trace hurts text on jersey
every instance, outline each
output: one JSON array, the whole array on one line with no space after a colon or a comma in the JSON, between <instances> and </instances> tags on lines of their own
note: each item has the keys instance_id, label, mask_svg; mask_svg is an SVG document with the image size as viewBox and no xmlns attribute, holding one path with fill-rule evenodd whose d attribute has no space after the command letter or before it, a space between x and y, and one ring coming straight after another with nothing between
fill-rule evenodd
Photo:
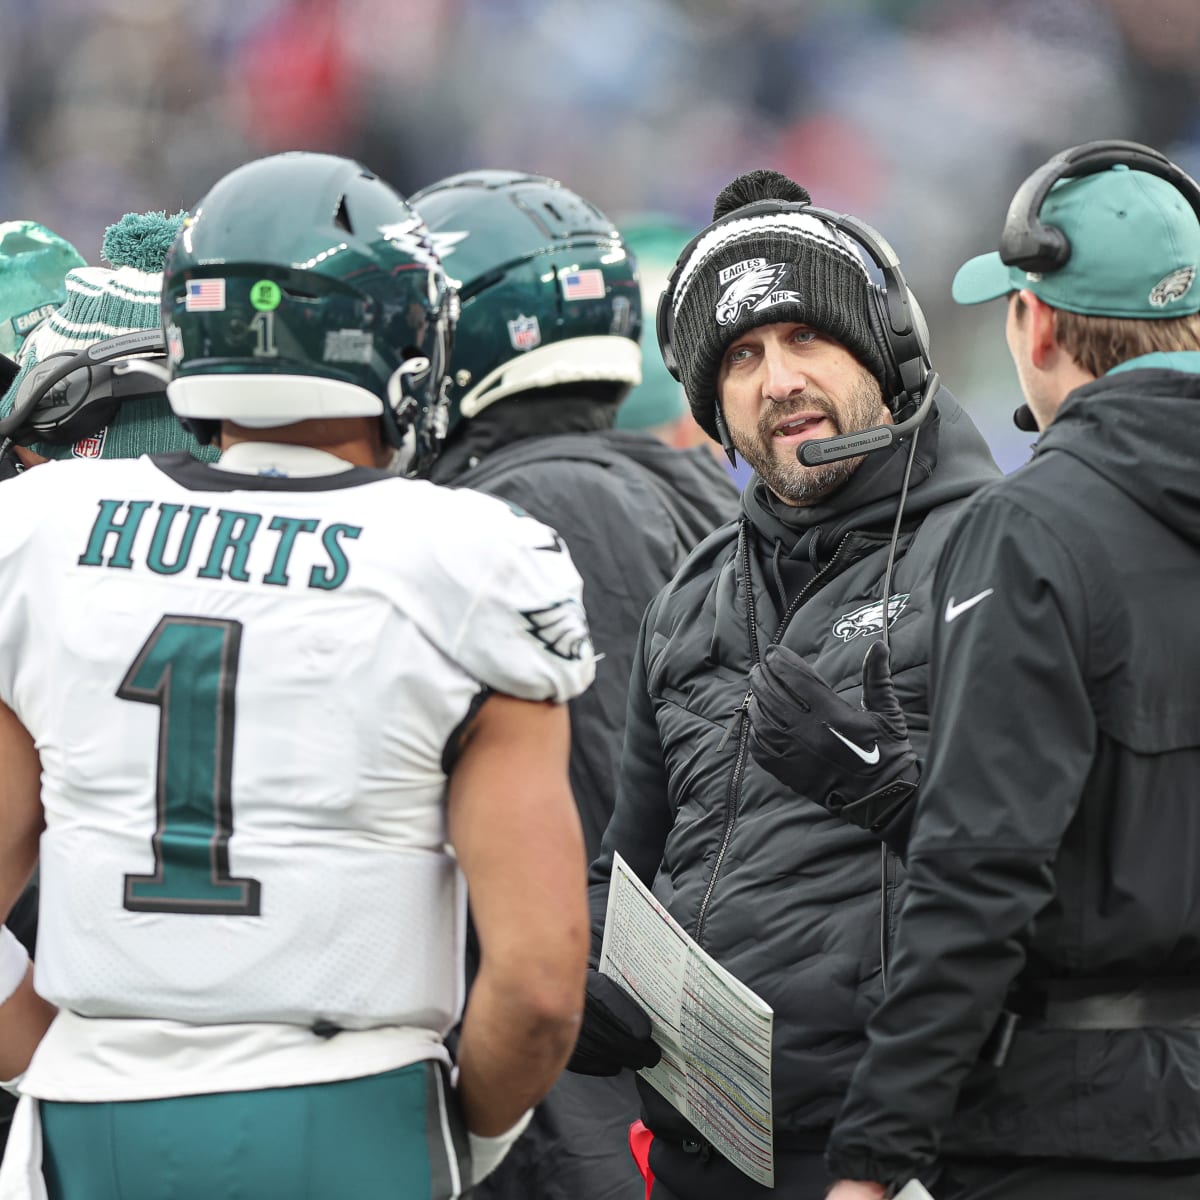
<instances>
[{"instance_id":1,"label":"hurts text on jersey","mask_svg":"<svg viewBox=\"0 0 1200 1200\"><path fill-rule=\"evenodd\" d=\"M249 566L252 550L268 543L269 566L258 574L258 583L287 587L293 580L288 568L296 548L317 538L323 559L309 567L306 578L297 577L296 582L309 588L328 590L339 588L346 580L351 565L343 542L360 537L362 528L344 523L324 523L316 519L275 515L266 521L263 513L222 508L140 500L102 499L84 551L77 560L80 566L128 569L135 567L135 551L143 555L144 566L156 574L175 575L190 569L197 578L251 582ZM265 566L268 560L260 550L256 556ZM146 534L138 538L145 525Z\"/></svg>"}]
</instances>

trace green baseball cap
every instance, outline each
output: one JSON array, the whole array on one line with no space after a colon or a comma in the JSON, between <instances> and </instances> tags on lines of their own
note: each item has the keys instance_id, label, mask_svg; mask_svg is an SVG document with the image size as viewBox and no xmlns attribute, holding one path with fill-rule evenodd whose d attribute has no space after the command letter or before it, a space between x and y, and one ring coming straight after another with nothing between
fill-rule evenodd
<instances>
[{"instance_id":1,"label":"green baseball cap","mask_svg":"<svg viewBox=\"0 0 1200 1200\"><path fill-rule=\"evenodd\" d=\"M996 251L970 259L958 270L952 285L952 297L960 304L978 304L1027 288L1052 307L1085 315L1140 319L1172 318L1200 313L1200 220L1184 195L1168 180L1118 164L1106 170L1060 181L1051 189L1038 214L1042 224L1059 228L1070 243L1072 253L1064 266L1047 274L1004 264Z\"/></svg>"}]
</instances>

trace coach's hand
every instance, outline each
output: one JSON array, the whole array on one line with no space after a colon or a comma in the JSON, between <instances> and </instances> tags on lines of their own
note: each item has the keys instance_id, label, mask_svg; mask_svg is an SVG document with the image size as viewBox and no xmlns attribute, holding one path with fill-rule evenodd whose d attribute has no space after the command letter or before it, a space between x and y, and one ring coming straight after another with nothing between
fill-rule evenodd
<instances>
[{"instance_id":1,"label":"coach's hand","mask_svg":"<svg viewBox=\"0 0 1200 1200\"><path fill-rule=\"evenodd\" d=\"M597 1076L613 1076L626 1068L635 1070L656 1065L661 1057L660 1047L652 1040L650 1017L613 979L590 968L587 975L584 1017L576 1047L566 1067L574 1073Z\"/></svg>"},{"instance_id":2,"label":"coach's hand","mask_svg":"<svg viewBox=\"0 0 1200 1200\"><path fill-rule=\"evenodd\" d=\"M862 705L859 709L844 701L801 656L783 646L771 645L750 675L752 695L748 711L750 724L749 747L756 762L793 792L814 800L832 814L863 829L878 833L893 822L910 803L920 777L919 763L908 740L907 725L892 684L887 647L878 639L869 646L863 664Z\"/></svg>"}]
</instances>

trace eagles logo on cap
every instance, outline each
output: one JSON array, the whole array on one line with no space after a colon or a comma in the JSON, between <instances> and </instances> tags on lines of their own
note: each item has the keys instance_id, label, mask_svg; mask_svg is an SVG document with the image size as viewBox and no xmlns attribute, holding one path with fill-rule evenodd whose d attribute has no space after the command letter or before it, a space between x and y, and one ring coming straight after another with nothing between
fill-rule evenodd
<instances>
[{"instance_id":1,"label":"eagles logo on cap","mask_svg":"<svg viewBox=\"0 0 1200 1200\"><path fill-rule=\"evenodd\" d=\"M1162 307L1175 300L1181 299L1189 291L1196 276L1196 267L1188 266L1172 272L1159 281L1151 290L1148 297L1149 303L1155 307Z\"/></svg>"}]
</instances>

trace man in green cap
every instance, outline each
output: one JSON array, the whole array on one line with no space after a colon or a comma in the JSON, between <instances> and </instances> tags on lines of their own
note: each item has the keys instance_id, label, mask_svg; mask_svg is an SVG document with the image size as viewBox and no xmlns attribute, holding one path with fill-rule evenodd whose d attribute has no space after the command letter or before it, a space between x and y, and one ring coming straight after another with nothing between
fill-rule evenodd
<instances>
[{"instance_id":1,"label":"man in green cap","mask_svg":"<svg viewBox=\"0 0 1200 1200\"><path fill-rule=\"evenodd\" d=\"M941 1200L1077 1197L1100 1199L1200 1196L1200 806L1199 642L1194 635L1200 540L1200 187L1160 153L1133 143L1100 141L1062 152L1032 175L1013 198L998 251L969 261L954 279L954 297L965 305L1006 297L1006 336L1026 400L1017 422L1041 431L1032 463L982 491L966 506L937 568L933 590L939 616L930 663L933 742L917 795L907 851L908 887L885 999L869 1024L870 1048L859 1064L826 1156L837 1183L829 1200L914 1196L923 1183Z\"/></svg>"}]
</instances>

